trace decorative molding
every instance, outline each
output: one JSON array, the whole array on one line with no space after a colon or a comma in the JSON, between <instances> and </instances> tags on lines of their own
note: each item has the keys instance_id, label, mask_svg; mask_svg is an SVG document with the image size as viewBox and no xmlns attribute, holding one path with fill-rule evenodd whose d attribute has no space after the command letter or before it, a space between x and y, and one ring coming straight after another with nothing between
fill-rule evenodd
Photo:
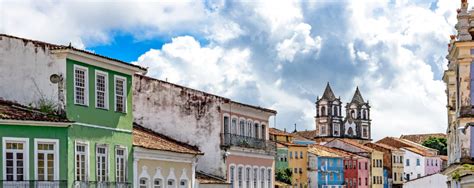
<instances>
[{"instance_id":1,"label":"decorative molding","mask_svg":"<svg viewBox=\"0 0 474 188\"><path fill-rule=\"evenodd\" d=\"M196 155L179 153L166 151L154 150L144 148L140 147L134 146L134 152L133 154L135 159L140 159L159 160L173 162L190 163L192 164L197 156Z\"/></svg>"},{"instance_id":2,"label":"decorative molding","mask_svg":"<svg viewBox=\"0 0 474 188\"><path fill-rule=\"evenodd\" d=\"M129 130L117 128L112 128L99 125L90 124L86 123L76 122L72 124L82 126L88 127L100 129L102 129L114 131L128 133L132 133L132 130Z\"/></svg>"}]
</instances>

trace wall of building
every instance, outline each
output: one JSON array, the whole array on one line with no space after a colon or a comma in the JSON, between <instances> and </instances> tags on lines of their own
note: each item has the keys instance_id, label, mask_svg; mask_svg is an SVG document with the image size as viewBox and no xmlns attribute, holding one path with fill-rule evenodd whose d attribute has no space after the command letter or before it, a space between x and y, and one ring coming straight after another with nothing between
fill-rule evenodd
<instances>
[{"instance_id":1,"label":"wall of building","mask_svg":"<svg viewBox=\"0 0 474 188\"><path fill-rule=\"evenodd\" d=\"M307 163L308 159L307 156L307 147L305 146L288 146L288 152L293 154L289 154L288 158L289 160L289 168L293 170L292 181L293 185L297 185L299 186L300 184L304 186L308 184ZM303 153L303 158L299 157L301 153ZM295 153L297 153L298 157L295 157ZM297 172L294 172L296 168ZM300 174L300 170L301 168L301 172Z\"/></svg>"},{"instance_id":2,"label":"wall of building","mask_svg":"<svg viewBox=\"0 0 474 188\"><path fill-rule=\"evenodd\" d=\"M424 162L422 162L426 159L424 157L420 155L404 149L402 148L403 151L405 151L404 160L404 178L406 182L407 176L408 173L410 177L410 180L414 179L418 177L418 175L423 176L425 175L424 169L425 171ZM417 161L418 158L420 160L420 164L418 167L416 162ZM407 160L409 160L409 165L407 165Z\"/></svg>"},{"instance_id":3,"label":"wall of building","mask_svg":"<svg viewBox=\"0 0 474 188\"><path fill-rule=\"evenodd\" d=\"M358 182L360 182L358 188L368 188L370 185L370 162L368 158L360 158L356 161L358 161L358 166L361 166L358 169L357 176L358 174ZM366 169L366 165L367 163L367 167Z\"/></svg>"},{"instance_id":4,"label":"wall of building","mask_svg":"<svg viewBox=\"0 0 474 188\"><path fill-rule=\"evenodd\" d=\"M406 188L417 188L426 187L447 188L447 178L446 176L439 173L421 178L414 180L409 181L404 183L403 187Z\"/></svg>"},{"instance_id":5,"label":"wall of building","mask_svg":"<svg viewBox=\"0 0 474 188\"><path fill-rule=\"evenodd\" d=\"M318 176L319 178L318 171L318 160L317 156L311 153L308 153L308 182L309 180L308 187L313 188L319 187L318 186Z\"/></svg>"},{"instance_id":6,"label":"wall of building","mask_svg":"<svg viewBox=\"0 0 474 188\"><path fill-rule=\"evenodd\" d=\"M374 180L374 177L383 177L383 167L378 167L374 166L374 160L381 160L383 164L383 153L379 151L375 150L374 150L371 155L371 159L372 163L371 168L371 178L370 178L372 182L372 188L383 187L383 183L384 183L382 180L382 184L375 184L373 180Z\"/></svg>"},{"instance_id":7,"label":"wall of building","mask_svg":"<svg viewBox=\"0 0 474 188\"><path fill-rule=\"evenodd\" d=\"M44 100L52 102L54 104L58 104L58 85L54 84L50 82L50 76L53 74L65 75L66 69L65 58L57 57L51 53L47 46L43 44L34 44L25 40L10 38L11 37L0 36L0 64L0 80L3 82L0 85L0 99L15 101L21 104L26 105L38 106L40 100Z\"/></svg>"},{"instance_id":8,"label":"wall of building","mask_svg":"<svg viewBox=\"0 0 474 188\"><path fill-rule=\"evenodd\" d=\"M289 167L288 162L288 148L284 147L278 147L277 150L277 154L275 158L275 166L276 170L283 170L288 168Z\"/></svg>"},{"instance_id":9,"label":"wall of building","mask_svg":"<svg viewBox=\"0 0 474 188\"><path fill-rule=\"evenodd\" d=\"M185 187L192 188L192 163L167 161L162 160L142 159L137 160L137 174L134 174L138 181L142 177L148 177L149 187L153 187L153 181L156 179L161 179L163 184L160 186L166 185L167 179L174 179L177 187L181 187L178 182L183 179L187 181L187 186Z\"/></svg>"},{"instance_id":10,"label":"wall of building","mask_svg":"<svg viewBox=\"0 0 474 188\"><path fill-rule=\"evenodd\" d=\"M345 180L343 166L343 159L341 158L327 157L318 157L318 169L322 172L318 174L318 182L320 186L323 185L343 185Z\"/></svg>"},{"instance_id":11,"label":"wall of building","mask_svg":"<svg viewBox=\"0 0 474 188\"><path fill-rule=\"evenodd\" d=\"M404 164L404 157L403 159L404 153L405 152L401 151L394 152L396 151L392 152L392 158L391 163L392 161L391 167L392 165L391 171L388 172L391 173L389 176L392 180L393 184L402 184L403 182ZM398 159L395 160L393 159L394 157ZM402 157L402 158L400 162L400 157Z\"/></svg>"},{"instance_id":12,"label":"wall of building","mask_svg":"<svg viewBox=\"0 0 474 188\"><path fill-rule=\"evenodd\" d=\"M425 165L425 175L428 175L437 173L441 171L442 167L442 160L438 157L426 157L424 161Z\"/></svg>"},{"instance_id":13,"label":"wall of building","mask_svg":"<svg viewBox=\"0 0 474 188\"><path fill-rule=\"evenodd\" d=\"M225 101L224 99L198 91L178 86L165 82L141 76L134 76L134 90L133 94L134 108L134 118L136 122L143 126L164 134L186 143L197 146L205 154L201 158L197 167L200 171L220 177L226 177L225 165L223 160L224 154L220 147L221 141L221 118L220 107Z\"/></svg>"}]
</instances>

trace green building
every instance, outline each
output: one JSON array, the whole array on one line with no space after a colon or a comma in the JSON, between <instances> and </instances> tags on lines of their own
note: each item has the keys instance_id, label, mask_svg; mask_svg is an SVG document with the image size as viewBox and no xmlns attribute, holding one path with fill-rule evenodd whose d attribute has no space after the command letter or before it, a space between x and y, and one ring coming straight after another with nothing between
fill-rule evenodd
<instances>
[{"instance_id":1,"label":"green building","mask_svg":"<svg viewBox=\"0 0 474 188\"><path fill-rule=\"evenodd\" d=\"M277 144L277 152L275 160L275 165L276 171L280 170L284 170L288 168L289 168L288 159L288 148L285 146L281 144Z\"/></svg>"},{"instance_id":2,"label":"green building","mask_svg":"<svg viewBox=\"0 0 474 188\"><path fill-rule=\"evenodd\" d=\"M131 187L133 178L132 131L133 125L132 102L132 74L147 72L144 68L114 59L102 56L69 46L62 46L0 34L0 53L7 64L1 64L0 70L8 70L8 77L0 78L7 81L0 84L0 120L0 169L1 187ZM7 82L10 77L15 78L15 83Z\"/></svg>"}]
</instances>

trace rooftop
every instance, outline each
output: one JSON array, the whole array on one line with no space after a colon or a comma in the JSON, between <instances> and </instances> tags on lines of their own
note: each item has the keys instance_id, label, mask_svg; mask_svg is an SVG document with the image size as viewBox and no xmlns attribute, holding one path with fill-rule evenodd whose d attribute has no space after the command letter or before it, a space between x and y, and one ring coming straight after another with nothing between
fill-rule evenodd
<instances>
[{"instance_id":1,"label":"rooftop","mask_svg":"<svg viewBox=\"0 0 474 188\"><path fill-rule=\"evenodd\" d=\"M198 147L190 145L186 143L178 141L172 138L162 134L158 133L134 123L133 130L133 146L137 146L142 147L148 149L156 150L173 152L180 153L197 155L201 155L203 154Z\"/></svg>"},{"instance_id":2,"label":"rooftop","mask_svg":"<svg viewBox=\"0 0 474 188\"><path fill-rule=\"evenodd\" d=\"M416 143L420 144L424 144L422 143L427 140L431 137L440 138L446 138L446 134L442 133L431 133L429 134L417 134L405 135L401 135L400 138L403 139L409 140Z\"/></svg>"},{"instance_id":3,"label":"rooftop","mask_svg":"<svg viewBox=\"0 0 474 188\"><path fill-rule=\"evenodd\" d=\"M67 45L62 45L54 44L36 40L28 39L10 35L0 33L0 40L2 40L2 37L6 37L21 40L26 44L27 43L31 43L36 47L40 47L44 49L55 50L61 50L68 49L87 54L95 56L109 60L124 64L128 66L140 69L142 71L146 71L147 69L143 67L126 62L113 58L94 53L90 51L85 50L76 48L70 45L66 46Z\"/></svg>"},{"instance_id":4,"label":"rooftop","mask_svg":"<svg viewBox=\"0 0 474 188\"><path fill-rule=\"evenodd\" d=\"M292 136L291 134L281 130L274 128L269 128L269 134L273 135L282 136Z\"/></svg>"},{"instance_id":5,"label":"rooftop","mask_svg":"<svg viewBox=\"0 0 474 188\"><path fill-rule=\"evenodd\" d=\"M226 180L212 175L207 174L203 172L196 172L196 180L201 184L229 184L231 183L227 183Z\"/></svg>"},{"instance_id":6,"label":"rooftop","mask_svg":"<svg viewBox=\"0 0 474 188\"><path fill-rule=\"evenodd\" d=\"M315 136L317 132L316 130L309 130L311 131L305 130L307 131L299 131L291 134L294 135L299 135L297 136L302 137L306 139L312 140Z\"/></svg>"},{"instance_id":7,"label":"rooftop","mask_svg":"<svg viewBox=\"0 0 474 188\"><path fill-rule=\"evenodd\" d=\"M317 145L312 145L308 148L308 152L318 156L327 157L345 157L343 156L339 155L334 151L330 148L325 146Z\"/></svg>"},{"instance_id":8,"label":"rooftop","mask_svg":"<svg viewBox=\"0 0 474 188\"><path fill-rule=\"evenodd\" d=\"M55 122L62 122L66 123L71 122L66 117L52 113L46 113L34 108L25 106L11 101L7 101L3 100L0 99L0 119L7 120L11 120L32 121Z\"/></svg>"}]
</instances>

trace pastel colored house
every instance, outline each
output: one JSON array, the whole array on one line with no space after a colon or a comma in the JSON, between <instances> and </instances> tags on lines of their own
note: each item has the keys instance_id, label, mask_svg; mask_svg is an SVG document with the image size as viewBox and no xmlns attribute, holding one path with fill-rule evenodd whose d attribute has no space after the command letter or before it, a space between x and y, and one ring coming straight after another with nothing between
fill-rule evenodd
<instances>
[{"instance_id":1,"label":"pastel colored house","mask_svg":"<svg viewBox=\"0 0 474 188\"><path fill-rule=\"evenodd\" d=\"M199 157L203 155L197 147L186 144L171 138L165 135L154 132L139 125L135 124L133 128L133 151L134 159L133 163L134 179L134 187L140 188L165 187L193 188L196 184L195 180L196 175L195 171ZM206 187L205 185L200 187Z\"/></svg>"},{"instance_id":2,"label":"pastel colored house","mask_svg":"<svg viewBox=\"0 0 474 188\"><path fill-rule=\"evenodd\" d=\"M292 143L293 141L293 136L289 133L286 132L286 128L284 131L274 128L269 128L269 132L270 140L272 141L279 142Z\"/></svg>"},{"instance_id":3,"label":"pastel colored house","mask_svg":"<svg viewBox=\"0 0 474 188\"><path fill-rule=\"evenodd\" d=\"M45 122L38 123L34 120L24 123L9 120L2 123L0 129L4 129L1 135L2 142L0 158L4 159L1 165L0 175L4 183L14 187L22 184L41 183L45 182L54 187L63 187L64 182L69 187L73 186L81 187L111 185L122 187L130 187L133 182L132 161L132 124L133 120L132 109L132 74L147 72L144 68L115 59L99 55L69 46L58 45L0 34L0 53L2 57L2 63L0 69L0 79L4 84L0 85L0 97L5 100L18 102L17 106L28 105L24 109L38 108L58 114L69 122L66 127L63 123ZM19 146L23 149L13 149ZM18 155L26 157L21 159Z\"/></svg>"},{"instance_id":4,"label":"pastel colored house","mask_svg":"<svg viewBox=\"0 0 474 188\"><path fill-rule=\"evenodd\" d=\"M368 181L369 179L369 187L376 188L383 188L383 152L370 148L361 144L356 141L348 139L334 139L334 140L327 142L325 146L337 148L353 153L358 153L356 154L361 155L370 159L369 167L370 171Z\"/></svg>"},{"instance_id":5,"label":"pastel colored house","mask_svg":"<svg viewBox=\"0 0 474 188\"><path fill-rule=\"evenodd\" d=\"M405 152L402 150L385 144L379 143L366 143L365 146L376 149L382 152L384 157L383 160L383 164L384 170L387 170L387 179L388 181L383 185L389 185L389 184L393 187L402 187L403 185L404 163L403 165Z\"/></svg>"},{"instance_id":6,"label":"pastel colored house","mask_svg":"<svg viewBox=\"0 0 474 188\"><path fill-rule=\"evenodd\" d=\"M369 159L355 153L351 153L337 148L331 148L333 152L341 156L344 156L344 172L345 182L346 188L365 188L369 187L369 174L370 170Z\"/></svg>"},{"instance_id":7,"label":"pastel colored house","mask_svg":"<svg viewBox=\"0 0 474 188\"><path fill-rule=\"evenodd\" d=\"M308 151L308 146L304 145L295 144L289 143L280 143L288 148L288 166L292 171L292 185L295 187L307 187L308 185Z\"/></svg>"},{"instance_id":8,"label":"pastel colored house","mask_svg":"<svg viewBox=\"0 0 474 188\"><path fill-rule=\"evenodd\" d=\"M330 188L334 187L336 188L340 188L344 187L344 171L343 158L333 152L329 149L323 146L317 145L312 145L308 150L309 155L312 155L311 160L316 160L317 166L317 182L311 182L311 187L326 188Z\"/></svg>"},{"instance_id":9,"label":"pastel colored house","mask_svg":"<svg viewBox=\"0 0 474 188\"><path fill-rule=\"evenodd\" d=\"M284 146L286 145L278 144L277 142L277 152L275 158L275 167L276 171L279 170L284 170L289 168L288 156L289 150L288 152L288 147Z\"/></svg>"},{"instance_id":10,"label":"pastel colored house","mask_svg":"<svg viewBox=\"0 0 474 188\"><path fill-rule=\"evenodd\" d=\"M274 187L274 170L276 150L276 144L269 140L269 118L276 115L276 111L252 105L240 103L227 98L141 75L135 75L133 79L134 83L134 116L135 122L146 128L169 136L182 142L199 147L204 154L200 159L197 170L209 175L224 179L234 187L259 187L263 188Z\"/></svg>"}]
</instances>

